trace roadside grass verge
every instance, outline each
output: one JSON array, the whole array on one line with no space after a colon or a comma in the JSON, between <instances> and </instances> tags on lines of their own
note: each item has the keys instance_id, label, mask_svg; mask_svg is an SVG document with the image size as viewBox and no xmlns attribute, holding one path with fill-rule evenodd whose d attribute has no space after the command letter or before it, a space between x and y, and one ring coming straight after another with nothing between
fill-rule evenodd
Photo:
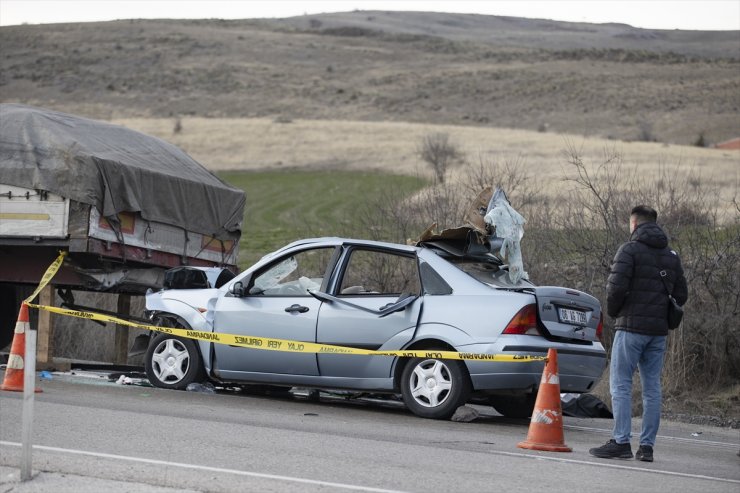
<instances>
[{"instance_id":1,"label":"roadside grass verge","mask_svg":"<svg viewBox=\"0 0 740 493\"><path fill-rule=\"evenodd\" d=\"M221 172L217 175L229 184L245 191L247 203L239 252L239 265L242 270L251 265L265 254L301 238L328 236L363 236L361 218L377 197L391 189L397 192L398 201L427 185L424 179L394 174L338 171L309 171L287 170L282 171L257 171L253 172L237 171Z\"/></svg>"}]
</instances>

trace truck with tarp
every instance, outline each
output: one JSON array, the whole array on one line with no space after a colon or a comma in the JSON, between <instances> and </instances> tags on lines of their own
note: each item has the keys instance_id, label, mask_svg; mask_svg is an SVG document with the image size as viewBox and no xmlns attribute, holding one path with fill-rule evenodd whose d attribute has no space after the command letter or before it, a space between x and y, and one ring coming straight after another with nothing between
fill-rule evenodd
<instances>
[{"instance_id":1,"label":"truck with tarp","mask_svg":"<svg viewBox=\"0 0 740 493\"><path fill-rule=\"evenodd\" d=\"M74 306L74 290L138 295L163 286L165 270L183 266L222 268L225 276L237 270L237 257L245 204L245 193L223 182L181 149L163 140L123 127L56 111L18 104L0 104L0 349L10 342L20 302L31 291L61 249L68 252L63 265L52 282L67 306Z\"/></svg>"}]
</instances>

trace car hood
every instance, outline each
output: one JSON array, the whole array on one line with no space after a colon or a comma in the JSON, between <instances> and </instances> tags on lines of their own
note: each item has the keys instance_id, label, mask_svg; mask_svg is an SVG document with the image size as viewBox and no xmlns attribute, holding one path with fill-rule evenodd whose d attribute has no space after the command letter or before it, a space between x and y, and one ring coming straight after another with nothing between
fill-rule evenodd
<instances>
[{"instance_id":1,"label":"car hood","mask_svg":"<svg viewBox=\"0 0 740 493\"><path fill-rule=\"evenodd\" d=\"M201 312L209 308L209 302L219 295L220 290L215 288L209 288L207 289L183 289L163 290L147 294L145 300L147 310L164 311L171 311L175 306L181 310L189 308ZM177 310L173 313L179 313Z\"/></svg>"}]
</instances>

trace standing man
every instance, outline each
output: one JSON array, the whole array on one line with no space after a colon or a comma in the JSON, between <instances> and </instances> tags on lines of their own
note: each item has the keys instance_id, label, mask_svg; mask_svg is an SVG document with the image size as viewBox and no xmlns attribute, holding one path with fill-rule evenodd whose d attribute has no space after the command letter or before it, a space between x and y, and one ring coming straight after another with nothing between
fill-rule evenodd
<instances>
[{"instance_id":1,"label":"standing man","mask_svg":"<svg viewBox=\"0 0 740 493\"><path fill-rule=\"evenodd\" d=\"M613 261L607 284L607 314L616 319L610 366L610 389L614 419L613 438L603 446L590 449L589 453L595 457L629 459L633 457L630 441L631 435L631 413L633 377L635 369L639 369L642 386L643 410L642 428L636 458L648 462L653 462L653 448L660 423L661 407L661 374L669 329L667 319L669 292L681 306L686 303L688 296L687 287L680 259L676 253L668 247L668 239L661 227L656 224L657 211L641 204L633 208L630 217L630 240L620 246ZM661 270L665 276L661 279Z\"/></svg>"}]
</instances>

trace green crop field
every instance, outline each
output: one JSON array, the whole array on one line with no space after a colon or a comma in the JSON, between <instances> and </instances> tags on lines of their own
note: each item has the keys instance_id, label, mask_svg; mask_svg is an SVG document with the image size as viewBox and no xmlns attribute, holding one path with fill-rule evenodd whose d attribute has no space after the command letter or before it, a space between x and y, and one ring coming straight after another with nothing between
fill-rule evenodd
<instances>
[{"instance_id":1,"label":"green crop field","mask_svg":"<svg viewBox=\"0 0 740 493\"><path fill-rule=\"evenodd\" d=\"M426 186L425 180L413 177L378 173L331 171L291 171L241 172L221 172L217 175L226 182L245 191L247 200L239 256L240 269L246 268L264 255L292 241L307 237L332 236L361 236L361 225L357 222L366 208L390 189L399 200Z\"/></svg>"}]
</instances>

